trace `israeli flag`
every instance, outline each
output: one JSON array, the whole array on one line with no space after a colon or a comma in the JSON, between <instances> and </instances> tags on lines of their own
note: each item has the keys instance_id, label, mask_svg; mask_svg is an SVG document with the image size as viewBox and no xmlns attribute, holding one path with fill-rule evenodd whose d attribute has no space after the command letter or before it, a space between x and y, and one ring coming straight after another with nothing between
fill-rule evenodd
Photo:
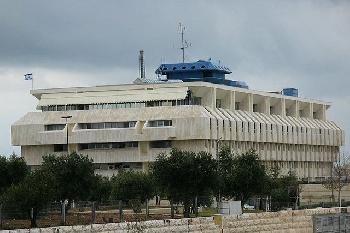
<instances>
[{"instance_id":1,"label":"israeli flag","mask_svg":"<svg viewBox=\"0 0 350 233\"><path fill-rule=\"evenodd\" d=\"M24 75L25 80L33 80L33 76L32 73L29 73Z\"/></svg>"}]
</instances>

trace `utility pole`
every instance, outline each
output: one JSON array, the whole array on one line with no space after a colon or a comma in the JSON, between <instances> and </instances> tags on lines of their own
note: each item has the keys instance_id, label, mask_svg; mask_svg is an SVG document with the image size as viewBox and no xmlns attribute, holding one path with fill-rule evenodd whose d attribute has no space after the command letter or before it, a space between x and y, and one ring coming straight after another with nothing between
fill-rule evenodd
<instances>
[{"instance_id":1,"label":"utility pole","mask_svg":"<svg viewBox=\"0 0 350 233\"><path fill-rule=\"evenodd\" d=\"M67 152L69 155L69 134L68 123L68 119L72 118L73 117L69 115L65 116L62 116L61 118L66 120L66 142Z\"/></svg>"}]
</instances>

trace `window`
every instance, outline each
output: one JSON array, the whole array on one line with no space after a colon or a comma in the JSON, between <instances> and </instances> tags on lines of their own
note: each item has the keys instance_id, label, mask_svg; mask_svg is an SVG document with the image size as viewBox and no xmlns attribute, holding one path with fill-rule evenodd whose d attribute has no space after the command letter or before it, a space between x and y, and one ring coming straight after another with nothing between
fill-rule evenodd
<instances>
[{"instance_id":1,"label":"window","mask_svg":"<svg viewBox=\"0 0 350 233\"><path fill-rule=\"evenodd\" d=\"M67 150L67 145L65 144L55 144L54 147L54 152L66 152Z\"/></svg>"},{"instance_id":2,"label":"window","mask_svg":"<svg viewBox=\"0 0 350 233\"><path fill-rule=\"evenodd\" d=\"M57 105L57 111L65 111L65 105Z\"/></svg>"},{"instance_id":3,"label":"window","mask_svg":"<svg viewBox=\"0 0 350 233\"><path fill-rule=\"evenodd\" d=\"M172 126L172 120L156 120L154 121L149 121L148 123L148 127L163 127Z\"/></svg>"},{"instance_id":4,"label":"window","mask_svg":"<svg viewBox=\"0 0 350 233\"><path fill-rule=\"evenodd\" d=\"M240 102L235 102L235 110L240 110Z\"/></svg>"},{"instance_id":5,"label":"window","mask_svg":"<svg viewBox=\"0 0 350 233\"><path fill-rule=\"evenodd\" d=\"M221 108L222 106L222 100L220 99L216 99L216 108Z\"/></svg>"},{"instance_id":6,"label":"window","mask_svg":"<svg viewBox=\"0 0 350 233\"><path fill-rule=\"evenodd\" d=\"M136 124L136 121L131 121L129 122L117 122L93 123L80 123L79 125L80 129L101 129L118 128L134 128Z\"/></svg>"},{"instance_id":7,"label":"window","mask_svg":"<svg viewBox=\"0 0 350 233\"><path fill-rule=\"evenodd\" d=\"M209 70L205 70L207 71L203 71L203 77L213 77L213 72Z\"/></svg>"},{"instance_id":8,"label":"window","mask_svg":"<svg viewBox=\"0 0 350 233\"><path fill-rule=\"evenodd\" d=\"M253 112L258 112L258 104L253 104Z\"/></svg>"},{"instance_id":9,"label":"window","mask_svg":"<svg viewBox=\"0 0 350 233\"><path fill-rule=\"evenodd\" d=\"M64 124L53 124L49 125L45 125L45 131L57 131L62 130L64 129L66 125Z\"/></svg>"},{"instance_id":10,"label":"window","mask_svg":"<svg viewBox=\"0 0 350 233\"><path fill-rule=\"evenodd\" d=\"M201 105L201 97L193 97L192 100L192 104L195 105Z\"/></svg>"},{"instance_id":11,"label":"window","mask_svg":"<svg viewBox=\"0 0 350 233\"><path fill-rule=\"evenodd\" d=\"M136 148L138 147L138 143L137 141L133 142L135 141L131 142L117 142L99 143L90 143L80 144L80 149L83 150L89 149L93 150L95 149L102 150L109 149L113 149L132 148Z\"/></svg>"},{"instance_id":12,"label":"window","mask_svg":"<svg viewBox=\"0 0 350 233\"><path fill-rule=\"evenodd\" d=\"M52 106L50 106L48 107L48 111L56 111L56 105Z\"/></svg>"},{"instance_id":13,"label":"window","mask_svg":"<svg viewBox=\"0 0 350 233\"><path fill-rule=\"evenodd\" d=\"M161 141L151 141L150 143L150 147L153 148L171 148L171 141L165 140Z\"/></svg>"}]
</instances>

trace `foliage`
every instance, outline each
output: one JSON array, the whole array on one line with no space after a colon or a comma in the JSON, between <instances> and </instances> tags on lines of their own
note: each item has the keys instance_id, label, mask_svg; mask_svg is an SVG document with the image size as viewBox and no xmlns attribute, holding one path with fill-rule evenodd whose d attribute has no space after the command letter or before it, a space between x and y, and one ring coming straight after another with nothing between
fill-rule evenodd
<instances>
[{"instance_id":1,"label":"foliage","mask_svg":"<svg viewBox=\"0 0 350 233\"><path fill-rule=\"evenodd\" d=\"M57 156L51 155L43 157L42 169L53 177L54 187L55 185L56 200L64 200L68 199L69 203L73 200L86 200L90 195L91 191L91 187L93 187L95 180L93 161L86 156L80 155L74 152L69 155Z\"/></svg>"},{"instance_id":2,"label":"foliage","mask_svg":"<svg viewBox=\"0 0 350 233\"><path fill-rule=\"evenodd\" d=\"M89 200L94 201L104 202L109 200L111 195L112 187L110 180L106 177L101 176L99 175L95 175L93 181L91 189L90 194Z\"/></svg>"},{"instance_id":3,"label":"foliage","mask_svg":"<svg viewBox=\"0 0 350 233\"><path fill-rule=\"evenodd\" d=\"M125 201L138 199L144 202L154 196L154 182L151 175L143 172L125 171L120 173L116 176L112 177L112 199L121 200Z\"/></svg>"},{"instance_id":4,"label":"foliage","mask_svg":"<svg viewBox=\"0 0 350 233\"><path fill-rule=\"evenodd\" d=\"M10 187L10 186L18 183L24 179L28 172L28 169L26 163L23 158L19 157L16 156L16 155L12 155L8 158L1 156L0 157L0 195L6 191L6 189Z\"/></svg>"},{"instance_id":5,"label":"foliage","mask_svg":"<svg viewBox=\"0 0 350 233\"><path fill-rule=\"evenodd\" d=\"M212 193L217 181L216 170L217 164L210 154L203 152L197 153L172 149L170 155L160 154L157 158L152 167L152 171L158 186L171 202L176 203L182 202L184 206L184 213L185 217L189 217L189 210L194 198L200 196L204 193Z\"/></svg>"},{"instance_id":6,"label":"foliage","mask_svg":"<svg viewBox=\"0 0 350 233\"><path fill-rule=\"evenodd\" d=\"M221 147L219 152L217 161L218 165L217 169L218 173L217 172L218 177L217 186L217 190L218 192L216 193L219 197L223 196L229 199L233 198L235 191L235 185L234 181L235 167L234 163L235 163L234 153L232 152L228 146L224 146L222 147Z\"/></svg>"},{"instance_id":7,"label":"foliage","mask_svg":"<svg viewBox=\"0 0 350 233\"><path fill-rule=\"evenodd\" d=\"M259 159L257 154L254 150L250 150L247 152L240 155L236 155L231 151L229 147L224 146L220 148L217 161L218 165L218 181L217 185L220 192L220 197L224 197L228 199L234 198L242 201L242 205L249 198L255 195L266 193L266 189L269 185L269 181L268 176L264 167Z\"/></svg>"},{"instance_id":8,"label":"foliage","mask_svg":"<svg viewBox=\"0 0 350 233\"><path fill-rule=\"evenodd\" d=\"M28 217L31 221L31 227L37 227L36 221L38 213L49 204L53 197L54 192L53 181L51 176L42 170L36 170L27 175L22 181L15 185L12 185L6 192L3 197L5 207L18 210L26 213Z\"/></svg>"},{"instance_id":9,"label":"foliage","mask_svg":"<svg viewBox=\"0 0 350 233\"><path fill-rule=\"evenodd\" d=\"M269 191L267 191L267 194L270 195L275 208L279 209L283 207L288 207L289 204L293 203L297 204L300 192L301 192L299 185L298 179L294 173L290 172L286 175L280 175L280 173L279 169L275 167L276 168L272 168L272 172L269 177L268 179L269 179L268 185Z\"/></svg>"},{"instance_id":10,"label":"foliage","mask_svg":"<svg viewBox=\"0 0 350 233\"><path fill-rule=\"evenodd\" d=\"M348 168L349 158L343 154L342 158L335 163L334 164L332 168L331 177L327 178L323 184L324 187L332 192L331 198L333 203L335 202L334 191L338 191L338 203L340 207L341 205L341 192L344 186L348 185Z\"/></svg>"},{"instance_id":11,"label":"foliage","mask_svg":"<svg viewBox=\"0 0 350 233\"><path fill-rule=\"evenodd\" d=\"M262 164L258 157L257 153L253 150L249 150L249 151L240 155L235 157L233 163L233 169L232 180L233 184L229 187L232 187L232 192L237 199L242 201L242 205L250 197L254 195L258 195L264 192L264 188L266 183L266 173L265 168Z\"/></svg>"}]
</instances>

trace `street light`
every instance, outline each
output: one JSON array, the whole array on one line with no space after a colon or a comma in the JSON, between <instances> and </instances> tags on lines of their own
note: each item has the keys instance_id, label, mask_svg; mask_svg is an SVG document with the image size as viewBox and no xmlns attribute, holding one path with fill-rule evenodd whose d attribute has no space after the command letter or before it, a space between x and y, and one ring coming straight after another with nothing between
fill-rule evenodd
<instances>
[{"instance_id":1,"label":"street light","mask_svg":"<svg viewBox=\"0 0 350 233\"><path fill-rule=\"evenodd\" d=\"M72 116L68 115L66 116L62 116L61 118L66 120L66 142L67 152L69 155L69 148L68 150L69 146L68 148L69 144L69 138L68 123L68 119L72 118Z\"/></svg>"}]
</instances>

